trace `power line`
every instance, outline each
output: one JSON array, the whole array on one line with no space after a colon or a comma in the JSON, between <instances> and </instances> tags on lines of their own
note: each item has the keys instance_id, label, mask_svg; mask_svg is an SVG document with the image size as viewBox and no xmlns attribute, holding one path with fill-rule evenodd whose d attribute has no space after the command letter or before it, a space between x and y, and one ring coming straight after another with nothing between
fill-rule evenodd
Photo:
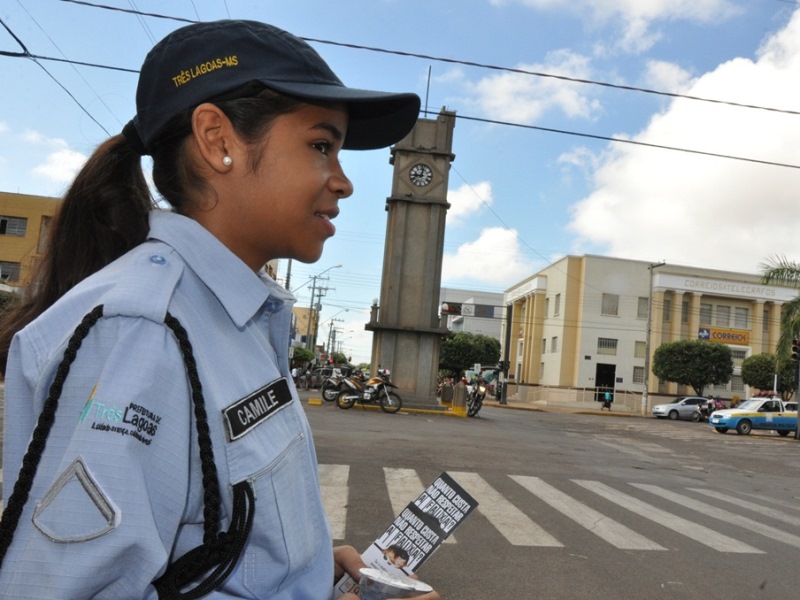
<instances>
[{"instance_id":1,"label":"power line","mask_svg":"<svg viewBox=\"0 0 800 600\"><path fill-rule=\"evenodd\" d=\"M456 119L466 120L547 132L618 143L623 143L657 149L667 150L747 162L772 166L800 169L800 165L758 159L666 145L651 143L628 139L546 127L513 122L501 120L470 116L456 113ZM8 56L14 58L25 58L35 60L46 60L90 67L136 73L140 72L135 69L128 69L106 65L32 54L26 48L24 52L18 52L0 51L0 55ZM429 111L421 111L425 114L439 114ZM80 0L61 0L71 2L77 2ZM0 23L8 29L4 22L0 19ZM92 116L92 120L96 121ZM108 132L101 126L103 130ZM86 112L85 108L81 107Z\"/></svg>"},{"instance_id":2,"label":"power line","mask_svg":"<svg viewBox=\"0 0 800 600\"><path fill-rule=\"evenodd\" d=\"M455 114L456 118L467 120L549 132L619 143L624 143L646 147L668 150L748 162L766 165L800 169L800 165L763 160L698 150L651 143L610 136L605 136L552 128L489 119Z\"/></svg>"},{"instance_id":3,"label":"power line","mask_svg":"<svg viewBox=\"0 0 800 600\"><path fill-rule=\"evenodd\" d=\"M41 69L77 104L80 109L108 135L111 135L103 126L77 99L66 87L62 84L33 56L29 52L24 44L18 36L0 19L0 23L17 42L24 52L20 53L13 53L19 56L31 59Z\"/></svg>"},{"instance_id":4,"label":"power line","mask_svg":"<svg viewBox=\"0 0 800 600\"><path fill-rule=\"evenodd\" d=\"M595 80L571 77L563 75L503 66L412 52L388 49L343 42L298 36L305 41L348 48L439 62L546 78L556 79L570 82L649 94L731 106L737 107L796 115L800 115L800 111L742 103L737 102L657 90L635 86L631 86ZM145 12L115 7L88 2L84 0L60 0L64 2L68 2L94 8L117 11L188 23L197 22L191 20L158 13Z\"/></svg>"}]
</instances>

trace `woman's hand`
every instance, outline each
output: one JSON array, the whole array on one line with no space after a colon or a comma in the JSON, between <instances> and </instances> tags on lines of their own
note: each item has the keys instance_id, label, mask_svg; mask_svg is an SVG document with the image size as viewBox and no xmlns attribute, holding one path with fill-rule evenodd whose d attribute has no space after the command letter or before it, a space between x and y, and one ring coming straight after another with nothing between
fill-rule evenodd
<instances>
[{"instance_id":1,"label":"woman's hand","mask_svg":"<svg viewBox=\"0 0 800 600\"><path fill-rule=\"evenodd\" d=\"M356 582L360 579L359 569L366 567L366 564L362 561L360 553L353 546L344 545L333 547L334 569L334 573L335 581L338 581L345 573L349 574Z\"/></svg>"},{"instance_id":2,"label":"woman's hand","mask_svg":"<svg viewBox=\"0 0 800 600\"><path fill-rule=\"evenodd\" d=\"M335 581L338 581L343 574L347 573L357 582L360 578L360 574L359 569L366 567L366 565L362 560L359 552L353 546L337 546L333 548ZM415 597L415 600L440 600L440 596L436 591L432 591L423 595ZM339 600L358 600L358 596L352 593L348 593L340 596Z\"/></svg>"},{"instance_id":3,"label":"woman's hand","mask_svg":"<svg viewBox=\"0 0 800 600\"><path fill-rule=\"evenodd\" d=\"M334 568L334 583L338 581L345 573L349 574L356 582L360 579L359 569L366 566L362 560L359 552L353 546L337 546L333 548ZM357 594L347 593L339 597L339 600L359 600Z\"/></svg>"}]
</instances>

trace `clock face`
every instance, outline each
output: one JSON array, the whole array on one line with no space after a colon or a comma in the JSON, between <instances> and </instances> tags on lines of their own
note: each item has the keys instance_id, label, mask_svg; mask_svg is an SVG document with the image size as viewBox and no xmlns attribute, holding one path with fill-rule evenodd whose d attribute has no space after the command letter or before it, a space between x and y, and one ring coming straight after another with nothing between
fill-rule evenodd
<instances>
[{"instance_id":1,"label":"clock face","mask_svg":"<svg viewBox=\"0 0 800 600\"><path fill-rule=\"evenodd\" d=\"M433 175L431 168L424 164L420 163L413 165L409 172L410 181L416 186L423 187L431 183Z\"/></svg>"}]
</instances>

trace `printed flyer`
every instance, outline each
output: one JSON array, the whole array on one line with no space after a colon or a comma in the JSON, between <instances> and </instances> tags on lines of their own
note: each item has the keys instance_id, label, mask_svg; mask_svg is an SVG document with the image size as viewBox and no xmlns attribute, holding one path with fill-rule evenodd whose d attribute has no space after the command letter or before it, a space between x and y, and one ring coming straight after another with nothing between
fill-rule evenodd
<instances>
[{"instance_id":1,"label":"printed flyer","mask_svg":"<svg viewBox=\"0 0 800 600\"><path fill-rule=\"evenodd\" d=\"M384 532L361 555L367 567L404 575L413 574L435 551L441 544L466 518L478 504L461 486L446 473L442 473L417 499L407 505ZM334 586L334 600L346 592L358 593L358 584L346 574Z\"/></svg>"}]
</instances>

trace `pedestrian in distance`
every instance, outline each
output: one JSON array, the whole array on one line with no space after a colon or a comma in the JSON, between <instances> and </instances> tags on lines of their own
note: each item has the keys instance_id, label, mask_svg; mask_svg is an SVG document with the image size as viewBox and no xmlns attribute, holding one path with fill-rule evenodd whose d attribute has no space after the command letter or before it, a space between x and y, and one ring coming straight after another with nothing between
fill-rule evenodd
<instances>
[{"instance_id":1,"label":"pedestrian in distance","mask_svg":"<svg viewBox=\"0 0 800 600\"><path fill-rule=\"evenodd\" d=\"M310 45L284 31L259 22L229 20L188 25L171 33L147 54L139 75L134 119L95 150L70 186L51 227L46 251L25 297L0 322L0 363L5 373L4 508L0 530L0 595L3 599L170 598L258 598L266 600L329 599L334 580L346 572L357 578L361 554L351 546L333 547L323 507L312 437L289 370L288 343L293 296L263 272L268 260L285 257L309 263L318 261L342 201L354 191L340 164L341 149L367 150L386 147L404 138L417 120L420 102L415 94L367 91L346 87ZM156 208L140 163L143 155L152 157L152 180L171 210ZM420 598L439 600L435 591Z\"/></svg>"},{"instance_id":2,"label":"pedestrian in distance","mask_svg":"<svg viewBox=\"0 0 800 600\"><path fill-rule=\"evenodd\" d=\"M603 406L601 407L601 411L604 409L608 409L610 413L611 411L611 406L613 399L612 394L611 392L607 390L604 394Z\"/></svg>"}]
</instances>

